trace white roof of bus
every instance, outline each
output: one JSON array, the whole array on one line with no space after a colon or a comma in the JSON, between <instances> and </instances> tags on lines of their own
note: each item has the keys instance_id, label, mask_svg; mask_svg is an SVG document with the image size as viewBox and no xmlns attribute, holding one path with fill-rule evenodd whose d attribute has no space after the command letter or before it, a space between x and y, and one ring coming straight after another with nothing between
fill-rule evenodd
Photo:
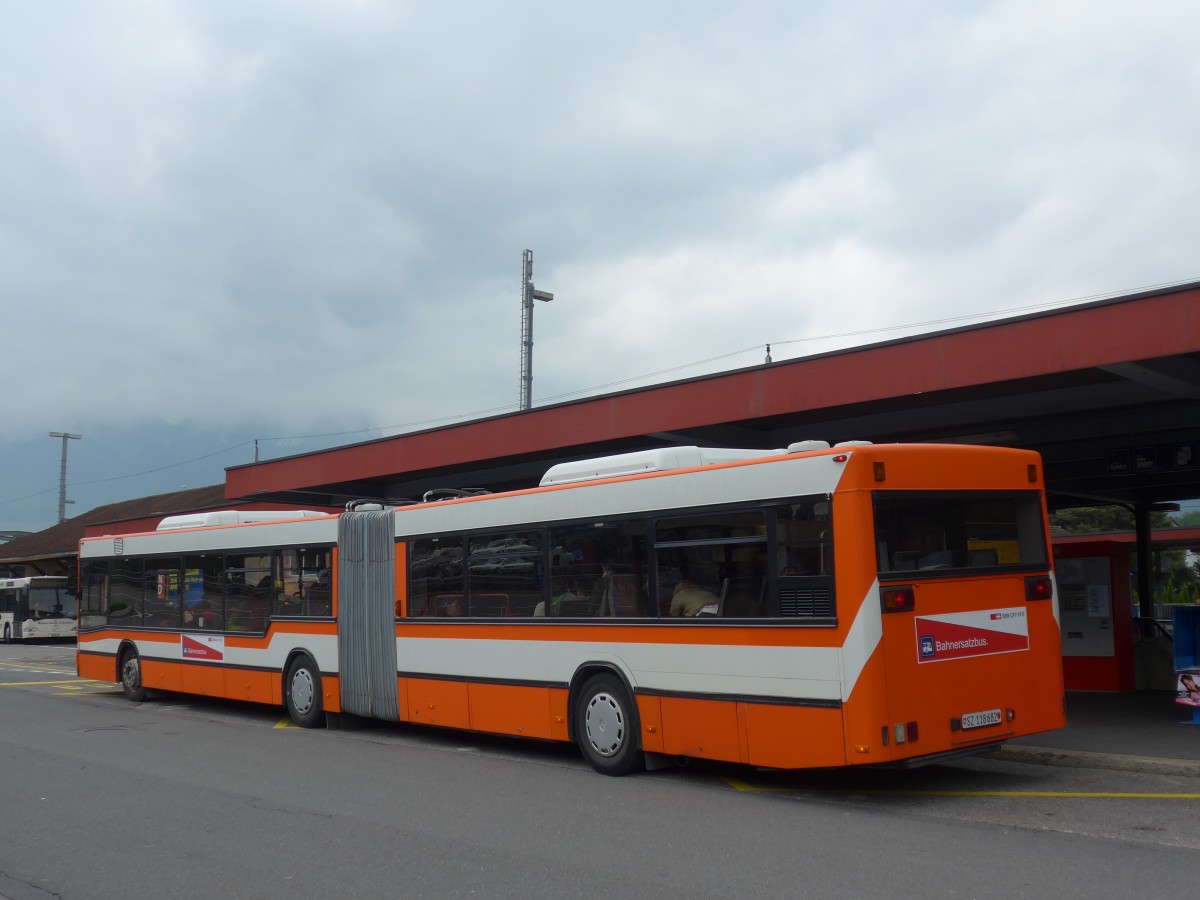
<instances>
[{"instance_id":1,"label":"white roof of bus","mask_svg":"<svg viewBox=\"0 0 1200 900\"><path fill-rule=\"evenodd\" d=\"M848 454L833 455L826 441L803 441L780 450L683 447L663 448L565 464L548 470L542 488L400 507L395 511L398 536L520 527L524 523L577 518L582 514L599 517L636 514L677 506L684 495L689 505L705 506L787 496L830 495L843 475ZM84 538L80 546L80 558L175 552L207 552L249 546L264 547L334 543L337 539L339 515L326 512L278 511L218 511L166 518L157 532ZM682 469L679 480L635 477ZM757 460L769 464L737 466L734 478L721 463L752 463ZM236 526L247 523L254 531L253 537ZM786 468L777 470L775 460Z\"/></svg>"}]
</instances>

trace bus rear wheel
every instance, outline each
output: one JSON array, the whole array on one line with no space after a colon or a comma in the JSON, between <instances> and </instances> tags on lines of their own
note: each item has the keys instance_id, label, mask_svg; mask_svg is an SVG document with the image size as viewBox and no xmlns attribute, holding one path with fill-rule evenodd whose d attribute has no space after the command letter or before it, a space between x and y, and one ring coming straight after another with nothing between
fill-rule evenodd
<instances>
[{"instance_id":1,"label":"bus rear wheel","mask_svg":"<svg viewBox=\"0 0 1200 900\"><path fill-rule=\"evenodd\" d=\"M575 720L578 744L585 759L599 773L615 776L624 775L640 768L643 762L635 731L632 702L620 681L612 675L600 675L588 680L580 693Z\"/></svg>"},{"instance_id":2,"label":"bus rear wheel","mask_svg":"<svg viewBox=\"0 0 1200 900\"><path fill-rule=\"evenodd\" d=\"M321 723L323 710L320 673L313 661L307 657L299 657L290 665L285 678L284 689L285 701L290 718L299 726L309 728L316 727Z\"/></svg>"},{"instance_id":3,"label":"bus rear wheel","mask_svg":"<svg viewBox=\"0 0 1200 900\"><path fill-rule=\"evenodd\" d=\"M147 698L147 693L143 685L141 677L139 656L135 650L129 650L121 658L119 673L124 694L130 700L136 702L144 702Z\"/></svg>"}]
</instances>

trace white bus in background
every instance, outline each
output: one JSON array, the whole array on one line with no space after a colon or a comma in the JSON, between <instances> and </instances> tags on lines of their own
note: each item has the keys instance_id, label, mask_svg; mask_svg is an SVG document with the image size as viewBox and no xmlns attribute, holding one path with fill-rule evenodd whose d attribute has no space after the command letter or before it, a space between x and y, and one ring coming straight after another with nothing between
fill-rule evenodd
<instances>
[{"instance_id":1,"label":"white bus in background","mask_svg":"<svg viewBox=\"0 0 1200 900\"><path fill-rule=\"evenodd\" d=\"M0 579L0 636L4 643L20 640L30 640L54 638L75 639L77 632L77 596L68 591L67 578L59 576L34 576L21 578Z\"/></svg>"}]
</instances>

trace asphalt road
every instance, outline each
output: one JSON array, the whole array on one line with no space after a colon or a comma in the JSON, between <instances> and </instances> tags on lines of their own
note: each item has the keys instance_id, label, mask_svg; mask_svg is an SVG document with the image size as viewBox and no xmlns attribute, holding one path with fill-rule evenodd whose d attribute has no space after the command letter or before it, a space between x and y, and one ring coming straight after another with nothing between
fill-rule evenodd
<instances>
[{"instance_id":1,"label":"asphalt road","mask_svg":"<svg viewBox=\"0 0 1200 900\"><path fill-rule=\"evenodd\" d=\"M0 896L14 900L193 897L658 897L1174 897L1194 893L1200 870L1200 779L1043 767L980 759L908 772L765 774L734 766L699 765L615 779L594 774L571 748L395 725L347 732L290 728L277 709L165 696L140 705L127 702L116 687L75 680L71 646L0 646Z\"/></svg>"}]
</instances>

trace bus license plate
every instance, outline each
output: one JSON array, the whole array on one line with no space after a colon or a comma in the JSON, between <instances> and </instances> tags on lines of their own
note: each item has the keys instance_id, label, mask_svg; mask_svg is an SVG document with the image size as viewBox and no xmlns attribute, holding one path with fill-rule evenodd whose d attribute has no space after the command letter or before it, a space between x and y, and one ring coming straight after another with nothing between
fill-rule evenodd
<instances>
[{"instance_id":1,"label":"bus license plate","mask_svg":"<svg viewBox=\"0 0 1200 900\"><path fill-rule=\"evenodd\" d=\"M961 727L965 730L982 727L997 725L1001 723L1001 712L998 708L990 710L968 713L961 716Z\"/></svg>"}]
</instances>

